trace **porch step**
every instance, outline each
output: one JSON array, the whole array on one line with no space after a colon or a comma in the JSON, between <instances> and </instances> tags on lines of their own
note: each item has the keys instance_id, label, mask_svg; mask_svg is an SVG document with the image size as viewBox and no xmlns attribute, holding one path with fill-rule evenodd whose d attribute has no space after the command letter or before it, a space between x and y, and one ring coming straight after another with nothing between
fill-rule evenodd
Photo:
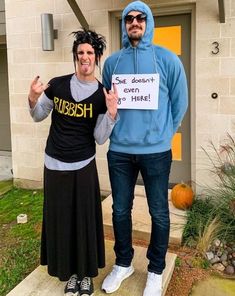
<instances>
[{"instance_id":1,"label":"porch step","mask_svg":"<svg viewBox=\"0 0 235 296\"><path fill-rule=\"evenodd\" d=\"M137 186L135 190L135 197L133 205L132 215L133 229L133 239L141 240L149 242L151 226L151 219L148 211L148 207L146 198L143 186ZM176 209L172 204L170 197L170 189L169 192L169 198L170 220L171 221L170 228L170 232L169 245L180 245L182 241L183 228L186 222L186 212L182 210ZM113 237L112 216L112 197L110 194L102 203L103 214L104 228L105 235L108 237Z\"/></svg>"},{"instance_id":2,"label":"porch step","mask_svg":"<svg viewBox=\"0 0 235 296\"><path fill-rule=\"evenodd\" d=\"M39 266L18 285L10 292L5 296L33 296L31 295L40 296L60 296L64 295L63 290L64 290L65 282L60 282L57 278L49 276L47 273L46 267ZM111 294L114 296L142 296L146 281L146 268L148 263L146 257L146 248L137 246L134 246L135 252L133 263L135 270L134 274L123 282L119 290ZM95 291L94 296L108 295L101 290L101 285L105 277L111 270L114 262L113 241L106 240L105 244L106 250L106 267L99 272L99 276L94 279L94 283ZM165 293L174 269L175 263L176 255L171 253L167 253L166 262L166 267L163 276L163 296Z\"/></svg>"}]
</instances>

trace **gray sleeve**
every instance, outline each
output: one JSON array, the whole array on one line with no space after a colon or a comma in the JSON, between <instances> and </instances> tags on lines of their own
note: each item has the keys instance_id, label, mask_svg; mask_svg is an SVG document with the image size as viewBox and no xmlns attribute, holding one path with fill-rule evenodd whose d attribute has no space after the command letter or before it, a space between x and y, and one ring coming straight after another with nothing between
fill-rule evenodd
<instances>
[{"instance_id":1,"label":"gray sleeve","mask_svg":"<svg viewBox=\"0 0 235 296\"><path fill-rule=\"evenodd\" d=\"M49 114L53 108L54 102L51 100L43 93L41 97L38 99L37 104L33 107L35 108L30 108L29 111L31 116L35 122L39 122L46 118Z\"/></svg>"},{"instance_id":2,"label":"gray sleeve","mask_svg":"<svg viewBox=\"0 0 235 296\"><path fill-rule=\"evenodd\" d=\"M119 119L119 115L117 113L117 116L115 120L112 119L108 114L108 112L104 113L106 114L100 114L97 119L96 125L94 131L94 137L96 141L99 145L104 144L111 134L112 131L115 124Z\"/></svg>"}]
</instances>

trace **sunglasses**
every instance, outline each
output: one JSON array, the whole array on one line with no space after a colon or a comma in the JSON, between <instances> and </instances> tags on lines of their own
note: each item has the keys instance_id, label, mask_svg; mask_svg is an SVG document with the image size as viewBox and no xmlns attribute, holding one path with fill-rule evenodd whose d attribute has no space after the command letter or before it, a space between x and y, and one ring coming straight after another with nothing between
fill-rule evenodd
<instances>
[{"instance_id":1,"label":"sunglasses","mask_svg":"<svg viewBox=\"0 0 235 296\"><path fill-rule=\"evenodd\" d=\"M137 16L130 15L126 15L124 19L125 23L130 24L132 24L135 18L138 23L142 23L146 21L147 15L143 13L140 14L136 15Z\"/></svg>"}]
</instances>

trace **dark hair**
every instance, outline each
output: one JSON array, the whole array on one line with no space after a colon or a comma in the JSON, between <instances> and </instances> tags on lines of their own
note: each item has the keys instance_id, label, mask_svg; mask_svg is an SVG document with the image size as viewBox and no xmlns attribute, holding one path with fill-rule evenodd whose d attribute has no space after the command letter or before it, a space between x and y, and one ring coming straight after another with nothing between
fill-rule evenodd
<instances>
[{"instance_id":1,"label":"dark hair","mask_svg":"<svg viewBox=\"0 0 235 296\"><path fill-rule=\"evenodd\" d=\"M72 49L73 55L73 59L75 68L76 68L75 64L78 59L77 54L77 49L80 44L88 43L92 46L95 52L95 57L96 65L98 65L105 49L106 47L106 42L105 37L100 34L98 34L95 32L84 28L78 31L70 33L73 34L75 38Z\"/></svg>"}]
</instances>

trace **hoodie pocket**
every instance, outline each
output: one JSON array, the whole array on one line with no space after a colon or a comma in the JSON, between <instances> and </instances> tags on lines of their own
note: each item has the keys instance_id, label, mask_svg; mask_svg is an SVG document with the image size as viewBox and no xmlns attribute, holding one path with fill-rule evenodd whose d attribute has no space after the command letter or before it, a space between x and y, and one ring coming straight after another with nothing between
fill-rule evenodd
<instances>
[{"instance_id":1,"label":"hoodie pocket","mask_svg":"<svg viewBox=\"0 0 235 296\"><path fill-rule=\"evenodd\" d=\"M165 114L158 112L154 112L152 115L152 121L151 128L149 134L148 141L150 144L154 144L171 139L173 135L173 122L172 118L171 113Z\"/></svg>"},{"instance_id":2,"label":"hoodie pocket","mask_svg":"<svg viewBox=\"0 0 235 296\"><path fill-rule=\"evenodd\" d=\"M119 116L120 114L120 119L113 130L112 135L112 141L117 144L121 143L126 145L131 144L131 145L136 144L140 144L147 143L152 123L152 118L151 114L149 110L121 110Z\"/></svg>"}]
</instances>

